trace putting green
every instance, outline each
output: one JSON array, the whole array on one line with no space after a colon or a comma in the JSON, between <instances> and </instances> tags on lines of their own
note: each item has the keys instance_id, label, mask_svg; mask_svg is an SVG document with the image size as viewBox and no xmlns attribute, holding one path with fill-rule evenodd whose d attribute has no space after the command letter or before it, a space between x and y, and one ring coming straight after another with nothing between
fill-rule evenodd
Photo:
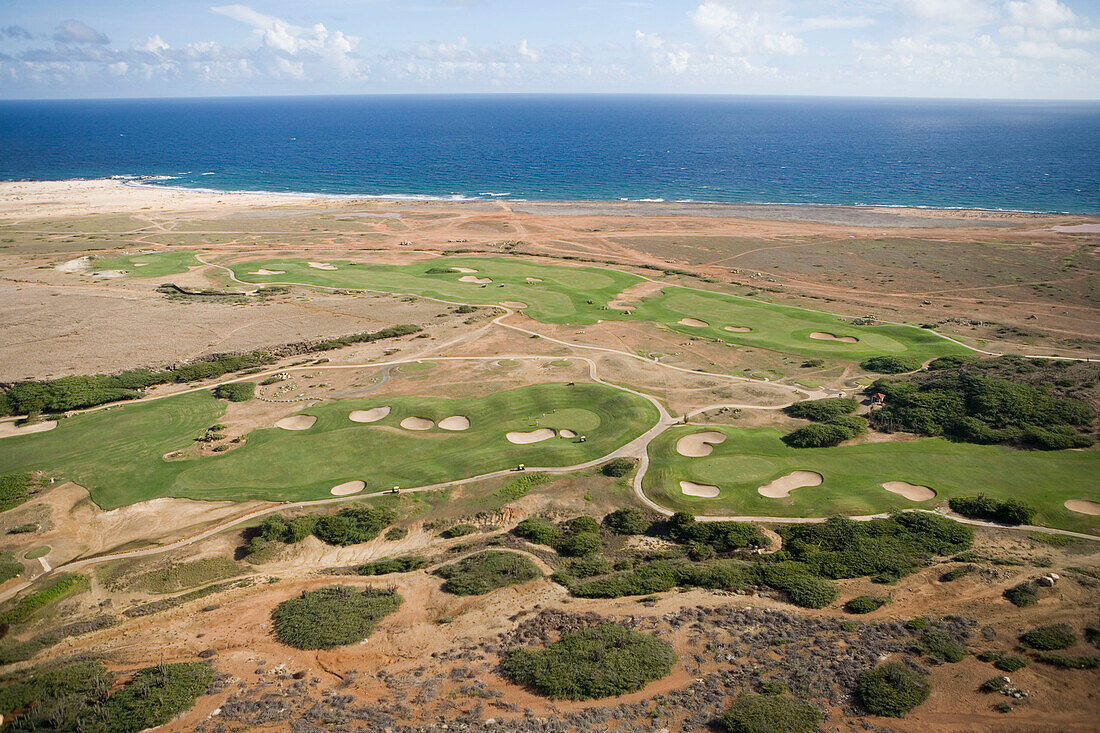
<instances>
[{"instance_id":1,"label":"putting green","mask_svg":"<svg viewBox=\"0 0 1100 733\"><path fill-rule=\"evenodd\" d=\"M449 257L403 266L327 261L335 270L318 269L299 259L262 260L239 263L232 267L237 278L250 283L295 282L345 288L361 288L400 293L410 293L457 302L485 305L517 300L526 304L525 315L545 323L589 325L601 320L646 320L661 323L681 333L803 356L822 356L855 361L882 354L907 354L925 360L949 354L971 353L968 349L918 327L899 325L856 326L835 315L715 292L667 285L662 294L643 299L631 313L607 307L607 303L628 287L643 282L641 277L604 268L564 266L498 257ZM492 280L488 285L460 281L460 277L475 277L465 270L476 270L476 276ZM810 337L822 333L857 339L854 343ZM252 273L260 269L285 272L279 275L261 276ZM726 331L727 326L752 328L747 332ZM705 325L683 325L684 320L702 321ZM539 282L528 282L529 277L539 278Z\"/></svg>"},{"instance_id":2,"label":"putting green","mask_svg":"<svg viewBox=\"0 0 1100 733\"><path fill-rule=\"evenodd\" d=\"M122 256L91 260L90 268L92 272L117 270L126 272L129 276L144 277L157 277L187 272L188 268L202 264L195 259L194 251L177 251L176 250L139 255Z\"/></svg>"},{"instance_id":3,"label":"putting green","mask_svg":"<svg viewBox=\"0 0 1100 733\"><path fill-rule=\"evenodd\" d=\"M52 432L5 438L0 444L0 473L40 469L87 487L98 506L108 509L164 496L199 499L296 501L329 498L332 487L352 480L366 481L365 493L395 486L414 487L510 468L516 465L567 466L601 457L636 437L658 421L656 409L642 398L603 385L583 383L574 385L542 384L470 399L395 397L337 401L309 408L301 412L318 418L307 430L287 431L272 427L251 432L243 447L200 459L164 460L164 454L187 447L224 413L224 404L203 391L140 404L123 405L62 420ZM505 432L530 430L541 421L555 422L555 411L561 411L568 423L598 426L587 431L588 441L552 440L529 445L514 445L505 439ZM411 416L435 421L454 415L466 416L472 424L464 431L400 429L400 421ZM390 405L390 413L377 422L365 424L349 421L349 412Z\"/></svg>"},{"instance_id":4,"label":"putting green","mask_svg":"<svg viewBox=\"0 0 1100 733\"><path fill-rule=\"evenodd\" d=\"M811 449L791 449L780 440L781 432L770 428L744 429L709 425L677 427L659 436L649 447L651 463L643 485L648 496L664 506L697 514L777 516L785 517L871 514L906 508L936 506L952 496L982 492L993 497L1021 499L1039 508L1037 524L1078 531L1100 530L1100 518L1071 512L1062 505L1068 499L1100 500L1100 491L1094 479L1100 470L1100 450L1048 452L1015 450L1007 447L954 443L940 438ZM822 485L792 490L789 499L769 499L757 493L757 487L797 470L819 472L824 478ZM721 431L728 439L714 445L712 454L695 459L678 454L675 443L686 434L704 431ZM933 488L938 496L932 501L914 502L883 489L883 482L902 481ZM719 497L697 498L684 495L678 486L681 480L720 486Z\"/></svg>"}]
</instances>

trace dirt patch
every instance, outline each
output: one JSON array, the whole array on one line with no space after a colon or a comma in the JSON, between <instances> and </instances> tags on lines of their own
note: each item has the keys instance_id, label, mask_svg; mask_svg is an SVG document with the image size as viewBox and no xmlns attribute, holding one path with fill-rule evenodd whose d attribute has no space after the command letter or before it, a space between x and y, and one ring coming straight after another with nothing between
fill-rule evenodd
<instances>
[{"instance_id":1,"label":"dirt patch","mask_svg":"<svg viewBox=\"0 0 1100 733\"><path fill-rule=\"evenodd\" d=\"M506 439L513 444L529 444L544 441L557 435L554 430L547 428L542 428L527 432L514 431L506 433Z\"/></svg>"},{"instance_id":2,"label":"dirt patch","mask_svg":"<svg viewBox=\"0 0 1100 733\"><path fill-rule=\"evenodd\" d=\"M44 432L54 429L57 425L57 421L45 421L28 424L18 424L13 421L0 422L0 438Z\"/></svg>"},{"instance_id":3,"label":"dirt patch","mask_svg":"<svg viewBox=\"0 0 1100 733\"><path fill-rule=\"evenodd\" d=\"M410 430L421 431L428 430L434 427L434 422L428 419L419 417L407 417L400 422L400 426L405 429Z\"/></svg>"},{"instance_id":4,"label":"dirt patch","mask_svg":"<svg viewBox=\"0 0 1100 733\"><path fill-rule=\"evenodd\" d=\"M752 331L752 329L748 327L738 326L725 326L724 329L725 331L737 333L747 333Z\"/></svg>"},{"instance_id":5,"label":"dirt patch","mask_svg":"<svg viewBox=\"0 0 1100 733\"><path fill-rule=\"evenodd\" d=\"M329 492L335 496L346 496L358 493L366 487L365 482L360 480L353 480L336 485Z\"/></svg>"},{"instance_id":6,"label":"dirt patch","mask_svg":"<svg viewBox=\"0 0 1100 733\"><path fill-rule=\"evenodd\" d=\"M687 317L678 321L678 324L695 328L702 328L709 327L709 323L699 319Z\"/></svg>"},{"instance_id":7,"label":"dirt patch","mask_svg":"<svg viewBox=\"0 0 1100 733\"><path fill-rule=\"evenodd\" d=\"M1074 512L1090 515L1100 515L1100 503L1087 500L1068 500L1063 504L1067 509Z\"/></svg>"},{"instance_id":8,"label":"dirt patch","mask_svg":"<svg viewBox=\"0 0 1100 733\"><path fill-rule=\"evenodd\" d=\"M389 414L391 407L387 405L365 410L356 410L349 413L349 419L354 422L359 423L370 423L379 421Z\"/></svg>"},{"instance_id":9,"label":"dirt patch","mask_svg":"<svg viewBox=\"0 0 1100 733\"><path fill-rule=\"evenodd\" d=\"M714 445L723 443L727 438L723 433L715 431L706 431L685 436L679 439L676 446L677 452L684 456L691 457L703 457L711 454Z\"/></svg>"},{"instance_id":10,"label":"dirt patch","mask_svg":"<svg viewBox=\"0 0 1100 733\"><path fill-rule=\"evenodd\" d=\"M309 268L324 270L337 270L338 268L332 264L319 262L310 261L308 264Z\"/></svg>"},{"instance_id":11,"label":"dirt patch","mask_svg":"<svg viewBox=\"0 0 1100 733\"><path fill-rule=\"evenodd\" d=\"M526 308L527 304L522 302L516 301L501 301L500 304L506 307L518 309Z\"/></svg>"},{"instance_id":12,"label":"dirt patch","mask_svg":"<svg viewBox=\"0 0 1100 733\"><path fill-rule=\"evenodd\" d=\"M278 420L275 424L276 427L286 430L291 430L295 431L306 430L313 426L316 422L317 418L311 415L294 415Z\"/></svg>"},{"instance_id":13,"label":"dirt patch","mask_svg":"<svg viewBox=\"0 0 1100 733\"><path fill-rule=\"evenodd\" d=\"M492 282L491 278L480 278L474 275L465 275L460 277L458 281L463 282L481 284L488 284Z\"/></svg>"},{"instance_id":14,"label":"dirt patch","mask_svg":"<svg viewBox=\"0 0 1100 733\"><path fill-rule=\"evenodd\" d=\"M469 429L470 425L468 417L456 415L447 417L443 419L438 423L438 427L445 430L454 431L463 431Z\"/></svg>"},{"instance_id":15,"label":"dirt patch","mask_svg":"<svg viewBox=\"0 0 1100 733\"><path fill-rule=\"evenodd\" d=\"M816 340L835 341L845 343L857 343L859 339L849 336L844 336L840 337L831 333L823 332L812 332L809 338Z\"/></svg>"},{"instance_id":16,"label":"dirt patch","mask_svg":"<svg viewBox=\"0 0 1100 733\"><path fill-rule=\"evenodd\" d=\"M249 274L265 276L263 275L276 275L285 274L285 271L274 270L270 270L263 268L258 269L258 270L250 272Z\"/></svg>"},{"instance_id":17,"label":"dirt patch","mask_svg":"<svg viewBox=\"0 0 1100 733\"><path fill-rule=\"evenodd\" d=\"M935 498L937 494L936 491L926 486L913 484L902 481L890 481L882 484L883 488L892 493L900 495L909 500L914 501L927 501Z\"/></svg>"},{"instance_id":18,"label":"dirt patch","mask_svg":"<svg viewBox=\"0 0 1100 733\"><path fill-rule=\"evenodd\" d=\"M660 283L649 281L644 281L628 288L619 293L615 298L608 302L608 307L620 310L631 310L643 299L661 294L663 285Z\"/></svg>"},{"instance_id":19,"label":"dirt patch","mask_svg":"<svg viewBox=\"0 0 1100 733\"><path fill-rule=\"evenodd\" d=\"M820 473L799 470L779 478L757 489L759 494L768 498L788 498L791 491L801 488L817 486L822 483L823 479Z\"/></svg>"},{"instance_id":20,"label":"dirt patch","mask_svg":"<svg viewBox=\"0 0 1100 733\"><path fill-rule=\"evenodd\" d=\"M682 493L689 496L705 498L713 498L718 496L720 492L719 487L712 485L700 484L690 481L683 480L679 482Z\"/></svg>"}]
</instances>

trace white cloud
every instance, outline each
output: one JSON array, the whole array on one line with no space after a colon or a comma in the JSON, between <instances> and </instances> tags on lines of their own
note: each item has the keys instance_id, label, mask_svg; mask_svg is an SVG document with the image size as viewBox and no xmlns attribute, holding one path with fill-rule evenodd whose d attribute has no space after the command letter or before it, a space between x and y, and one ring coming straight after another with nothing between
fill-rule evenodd
<instances>
[{"instance_id":1,"label":"white cloud","mask_svg":"<svg viewBox=\"0 0 1100 733\"><path fill-rule=\"evenodd\" d=\"M817 16L819 17L805 18L798 22L797 29L801 31L834 30L864 28L876 25L878 21L873 18L865 16Z\"/></svg>"},{"instance_id":2,"label":"white cloud","mask_svg":"<svg viewBox=\"0 0 1100 733\"><path fill-rule=\"evenodd\" d=\"M807 53L803 41L782 28L782 19L765 16L759 12L740 10L728 3L708 0L697 7L690 15L695 26L705 38L729 54L736 56L748 56L756 54L790 56Z\"/></svg>"},{"instance_id":3,"label":"white cloud","mask_svg":"<svg viewBox=\"0 0 1100 733\"><path fill-rule=\"evenodd\" d=\"M68 44L88 44L105 45L109 43L108 37L80 21L71 19L60 22L52 38L58 42Z\"/></svg>"},{"instance_id":4,"label":"white cloud","mask_svg":"<svg viewBox=\"0 0 1100 733\"><path fill-rule=\"evenodd\" d=\"M329 68L335 70L343 77L351 77L357 74L360 64L354 53L360 39L337 31L330 31L322 24L318 23L309 28L299 27L277 17L264 14L244 5L212 6L212 11L251 26L261 40L261 48L272 53L274 57L270 67L280 76L289 76L293 78L305 78L307 61L317 57Z\"/></svg>"},{"instance_id":5,"label":"white cloud","mask_svg":"<svg viewBox=\"0 0 1100 733\"><path fill-rule=\"evenodd\" d=\"M901 0L899 5L902 10L911 14L936 23L941 23L967 25L982 25L995 19L999 13L988 0Z\"/></svg>"},{"instance_id":6,"label":"white cloud","mask_svg":"<svg viewBox=\"0 0 1100 733\"><path fill-rule=\"evenodd\" d=\"M1074 12L1067 6L1057 0L1014 0L1007 3L1006 8L1012 21L1021 25L1044 28L1071 24L1075 22L1077 18Z\"/></svg>"}]
</instances>

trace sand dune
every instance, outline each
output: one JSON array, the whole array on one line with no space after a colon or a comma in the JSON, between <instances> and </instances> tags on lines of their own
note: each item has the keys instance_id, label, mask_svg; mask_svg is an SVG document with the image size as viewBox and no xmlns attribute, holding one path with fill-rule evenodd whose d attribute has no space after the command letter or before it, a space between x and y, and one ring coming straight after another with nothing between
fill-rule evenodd
<instances>
[{"instance_id":1,"label":"sand dune","mask_svg":"<svg viewBox=\"0 0 1100 733\"><path fill-rule=\"evenodd\" d=\"M547 428L541 428L528 432L521 432L515 431L506 433L506 439L510 442L516 444L529 444L546 440L555 436L556 434L554 430Z\"/></svg>"},{"instance_id":2,"label":"sand dune","mask_svg":"<svg viewBox=\"0 0 1100 733\"><path fill-rule=\"evenodd\" d=\"M676 446L677 452L684 456L691 457L703 457L711 454L714 444L719 444L725 441L726 437L723 433L715 431L706 431L688 435L679 439Z\"/></svg>"},{"instance_id":3,"label":"sand dune","mask_svg":"<svg viewBox=\"0 0 1100 733\"><path fill-rule=\"evenodd\" d=\"M902 496L912 501L926 501L935 498L937 494L934 490L926 486L913 484L902 481L890 481L882 484L882 487L888 491Z\"/></svg>"},{"instance_id":4,"label":"sand dune","mask_svg":"<svg viewBox=\"0 0 1100 733\"><path fill-rule=\"evenodd\" d=\"M801 488L820 485L823 479L820 473L799 470L779 478L757 489L759 494L768 498L788 498L791 491Z\"/></svg>"},{"instance_id":5,"label":"sand dune","mask_svg":"<svg viewBox=\"0 0 1100 733\"><path fill-rule=\"evenodd\" d=\"M718 496L720 492L718 486L704 484L700 484L685 480L679 482L682 493L689 496L708 498L713 498Z\"/></svg>"},{"instance_id":6,"label":"sand dune","mask_svg":"<svg viewBox=\"0 0 1100 733\"><path fill-rule=\"evenodd\" d=\"M354 422L361 423L371 423L382 419L390 413L390 406L382 406L364 410L356 410L349 413L349 419Z\"/></svg>"},{"instance_id":7,"label":"sand dune","mask_svg":"<svg viewBox=\"0 0 1100 733\"><path fill-rule=\"evenodd\" d=\"M286 430L292 430L296 431L309 429L316 423L317 417L310 415L294 415L278 420L275 424L276 427Z\"/></svg>"}]
</instances>

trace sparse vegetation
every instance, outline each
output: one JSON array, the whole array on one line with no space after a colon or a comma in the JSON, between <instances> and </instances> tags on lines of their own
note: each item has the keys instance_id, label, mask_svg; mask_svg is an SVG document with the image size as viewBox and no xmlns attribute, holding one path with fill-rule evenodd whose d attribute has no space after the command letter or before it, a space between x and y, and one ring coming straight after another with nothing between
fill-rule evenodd
<instances>
[{"instance_id":1,"label":"sparse vegetation","mask_svg":"<svg viewBox=\"0 0 1100 733\"><path fill-rule=\"evenodd\" d=\"M11 624L22 623L28 620L39 610L73 595L87 591L91 587L88 578L82 575L65 575L50 582L42 589L23 596L6 610L0 613L0 624Z\"/></svg>"},{"instance_id":2,"label":"sparse vegetation","mask_svg":"<svg viewBox=\"0 0 1100 733\"><path fill-rule=\"evenodd\" d=\"M28 498L33 482L32 473L13 473L0 476L0 512L8 510L20 505Z\"/></svg>"},{"instance_id":3,"label":"sparse vegetation","mask_svg":"<svg viewBox=\"0 0 1100 733\"><path fill-rule=\"evenodd\" d=\"M787 695L777 694L760 695L749 693L743 693L737 697L729 711L722 718L722 723L728 733L810 733L818 728L825 718L820 709L811 703Z\"/></svg>"},{"instance_id":4,"label":"sparse vegetation","mask_svg":"<svg viewBox=\"0 0 1100 733\"><path fill-rule=\"evenodd\" d=\"M1035 659L1043 663L1067 669L1075 669L1080 670L1100 668L1100 655L1073 655L1055 651L1042 651L1035 654Z\"/></svg>"},{"instance_id":5,"label":"sparse vegetation","mask_svg":"<svg viewBox=\"0 0 1100 733\"><path fill-rule=\"evenodd\" d=\"M939 582L952 582L968 575L978 569L977 566L968 564L956 567L942 574L939 578Z\"/></svg>"},{"instance_id":6,"label":"sparse vegetation","mask_svg":"<svg viewBox=\"0 0 1100 733\"><path fill-rule=\"evenodd\" d=\"M956 663L962 661L967 655L966 647L952 638L942 630L935 628L931 628L924 631L917 641L917 649L927 656L928 660L936 664L945 663Z\"/></svg>"},{"instance_id":7,"label":"sparse vegetation","mask_svg":"<svg viewBox=\"0 0 1100 733\"><path fill-rule=\"evenodd\" d=\"M461 537L469 535L477 531L477 527L471 524L461 523L452 526L445 530L441 534L442 537L448 539Z\"/></svg>"},{"instance_id":8,"label":"sparse vegetation","mask_svg":"<svg viewBox=\"0 0 1100 733\"><path fill-rule=\"evenodd\" d=\"M403 599L394 591L369 588L362 591L346 586L337 585L305 592L299 597L279 604L272 613L275 632L282 642L300 649L330 649L359 642L368 637L382 618L398 609Z\"/></svg>"},{"instance_id":9,"label":"sparse vegetation","mask_svg":"<svg viewBox=\"0 0 1100 733\"><path fill-rule=\"evenodd\" d=\"M381 558L355 567L356 574L363 576L369 576L410 572L425 567L428 563L427 558L417 555L411 555L397 558Z\"/></svg>"},{"instance_id":10,"label":"sparse vegetation","mask_svg":"<svg viewBox=\"0 0 1100 733\"><path fill-rule=\"evenodd\" d=\"M445 591L457 595L481 595L502 587L528 582L541 576L539 569L530 559L517 553L499 550L488 550L470 556L452 564L443 566L435 572L446 581L443 587Z\"/></svg>"},{"instance_id":11,"label":"sparse vegetation","mask_svg":"<svg viewBox=\"0 0 1100 733\"><path fill-rule=\"evenodd\" d=\"M1003 594L1004 597L1018 607L1024 607L1036 604L1040 597L1038 586L1033 582L1029 581L1025 581L1005 590Z\"/></svg>"},{"instance_id":12,"label":"sparse vegetation","mask_svg":"<svg viewBox=\"0 0 1100 733\"><path fill-rule=\"evenodd\" d=\"M1033 649L1047 651L1065 649L1075 645L1079 639L1070 625L1063 623L1034 628L1021 635L1020 640L1022 644Z\"/></svg>"},{"instance_id":13,"label":"sparse vegetation","mask_svg":"<svg viewBox=\"0 0 1100 733\"><path fill-rule=\"evenodd\" d=\"M927 674L902 661L891 661L882 664L860 675L856 683L856 697L862 707L870 713L890 717L902 717L927 699L932 689Z\"/></svg>"},{"instance_id":14,"label":"sparse vegetation","mask_svg":"<svg viewBox=\"0 0 1100 733\"><path fill-rule=\"evenodd\" d=\"M615 623L603 623L577 630L564 632L559 640L542 649L526 648L514 649L506 654L500 666L504 674L518 684L529 686L540 694L553 699L581 700L602 698L637 691L650 682L668 675L677 658L667 643L648 635L633 631Z\"/></svg>"}]
</instances>

